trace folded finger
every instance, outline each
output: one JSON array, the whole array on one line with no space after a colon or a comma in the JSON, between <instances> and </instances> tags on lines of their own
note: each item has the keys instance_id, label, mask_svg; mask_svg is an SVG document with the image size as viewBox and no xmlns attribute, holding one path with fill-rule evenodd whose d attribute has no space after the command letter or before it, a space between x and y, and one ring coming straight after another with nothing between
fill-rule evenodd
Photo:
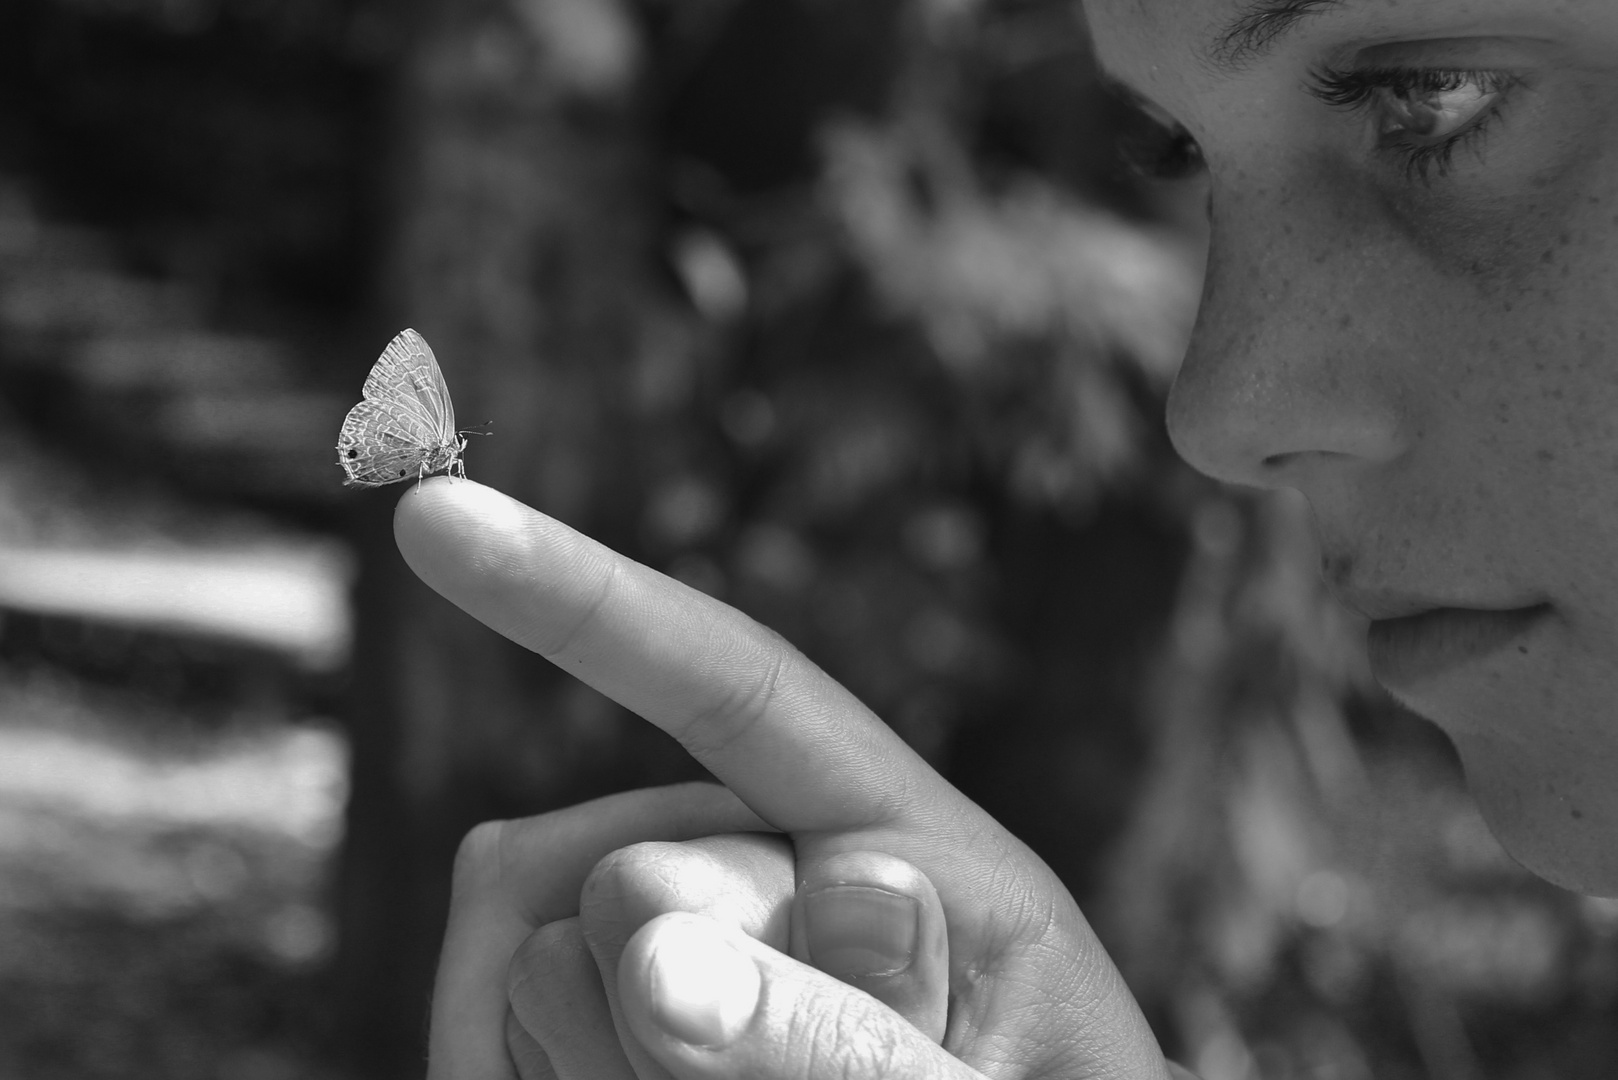
<instances>
[{"instance_id":1,"label":"folded finger","mask_svg":"<svg viewBox=\"0 0 1618 1080\"><path fill-rule=\"evenodd\" d=\"M506 1047L519 1080L558 1080L557 1075L539 1042L521 1026L514 1013L508 1011L506 1025Z\"/></svg>"},{"instance_id":2,"label":"folded finger","mask_svg":"<svg viewBox=\"0 0 1618 1080\"><path fill-rule=\"evenodd\" d=\"M946 1051L874 998L711 920L689 915L668 915L649 923L631 940L621 963L620 986L625 1016L638 1041L678 1080L979 1080L982 1075Z\"/></svg>"},{"instance_id":3,"label":"folded finger","mask_svg":"<svg viewBox=\"0 0 1618 1080\"><path fill-rule=\"evenodd\" d=\"M791 844L777 834L752 834L707 837L681 843L639 843L610 854L589 874L581 893L579 922L597 966L606 998L627 1055L641 1080L665 1080L667 1074L636 1043L623 1022L617 994L618 963L629 940L647 922L669 912L687 912L718 920L777 950L787 950L794 883L794 860Z\"/></svg>"},{"instance_id":4,"label":"folded finger","mask_svg":"<svg viewBox=\"0 0 1618 1080\"><path fill-rule=\"evenodd\" d=\"M512 1080L515 1075L505 1044L508 968L519 945L538 927L577 914L580 889L590 870L610 851L647 839L678 840L715 833L762 829L763 823L724 788L710 784L685 784L615 795L534 818L486 824L473 831L457 856L450 912L434 989L430 1026L428 1075L431 1080Z\"/></svg>"},{"instance_id":5,"label":"folded finger","mask_svg":"<svg viewBox=\"0 0 1618 1080\"><path fill-rule=\"evenodd\" d=\"M508 985L511 1014L541 1049L556 1080L636 1080L636 1073L624 1053L593 955L586 944L577 918L553 922L529 935L513 959Z\"/></svg>"}]
</instances>

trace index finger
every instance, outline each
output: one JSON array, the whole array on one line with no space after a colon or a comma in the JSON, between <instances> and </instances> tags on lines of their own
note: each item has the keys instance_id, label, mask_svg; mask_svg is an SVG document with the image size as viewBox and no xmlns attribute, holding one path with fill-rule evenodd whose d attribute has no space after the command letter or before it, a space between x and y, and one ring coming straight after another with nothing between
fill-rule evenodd
<instances>
[{"instance_id":1,"label":"index finger","mask_svg":"<svg viewBox=\"0 0 1618 1080\"><path fill-rule=\"evenodd\" d=\"M971 806L856 698L775 633L728 605L647 567L492 489L469 481L439 478L403 496L395 516L395 537L407 563L430 586L496 631L538 653L673 736L763 819L784 832L839 830L908 824L916 814L939 815L941 798Z\"/></svg>"}]
</instances>

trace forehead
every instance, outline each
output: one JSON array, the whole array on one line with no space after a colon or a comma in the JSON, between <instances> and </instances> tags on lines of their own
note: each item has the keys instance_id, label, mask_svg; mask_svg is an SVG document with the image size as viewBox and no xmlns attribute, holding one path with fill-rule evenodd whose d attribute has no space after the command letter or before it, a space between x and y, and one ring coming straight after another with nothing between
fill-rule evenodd
<instances>
[{"instance_id":1,"label":"forehead","mask_svg":"<svg viewBox=\"0 0 1618 1080\"><path fill-rule=\"evenodd\" d=\"M1109 74L1145 91L1166 89L1164 83L1181 82L1186 75L1212 69L1221 41L1233 26L1252 13L1253 0L1084 0L1084 5L1097 57Z\"/></svg>"},{"instance_id":2,"label":"forehead","mask_svg":"<svg viewBox=\"0 0 1618 1080\"><path fill-rule=\"evenodd\" d=\"M1187 23L1206 29L1211 28L1240 16L1244 0L1084 0L1083 7L1093 27L1097 30L1122 38L1160 35L1165 32L1176 31L1176 37L1183 35Z\"/></svg>"}]
</instances>

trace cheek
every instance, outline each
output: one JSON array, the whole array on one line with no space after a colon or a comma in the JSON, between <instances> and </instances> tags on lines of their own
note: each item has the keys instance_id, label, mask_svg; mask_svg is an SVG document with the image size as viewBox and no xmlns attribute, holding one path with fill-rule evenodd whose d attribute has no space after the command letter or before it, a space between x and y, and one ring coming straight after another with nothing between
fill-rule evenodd
<instances>
[{"instance_id":1,"label":"cheek","mask_svg":"<svg viewBox=\"0 0 1618 1080\"><path fill-rule=\"evenodd\" d=\"M1446 383L1438 397L1454 410L1446 425L1455 430L1455 461L1471 461L1495 508L1493 516L1516 538L1516 554L1543 576L1540 587L1557 589L1570 611L1580 611L1611 634L1618 634L1618 455L1618 239L1618 228L1602 203L1585 204L1589 213L1540 214L1523 219L1545 225L1536 232L1519 223L1496 274L1473 277L1475 302L1465 320L1451 327ZM1608 647L1618 656L1618 638L1609 638Z\"/></svg>"},{"instance_id":2,"label":"cheek","mask_svg":"<svg viewBox=\"0 0 1618 1080\"><path fill-rule=\"evenodd\" d=\"M1559 303L1561 291L1579 287L1581 278L1597 267L1610 274L1607 241L1616 227L1602 197L1578 205L1575 194L1557 191L1550 194L1531 192L1509 196L1440 201L1420 195L1383 195L1384 217L1417 264L1433 278L1462 286L1491 311L1511 314L1520 308Z\"/></svg>"},{"instance_id":3,"label":"cheek","mask_svg":"<svg viewBox=\"0 0 1618 1080\"><path fill-rule=\"evenodd\" d=\"M1456 151L1448 168L1419 179L1378 181L1383 211L1411 246L1440 275L1462 278L1490 296L1510 303L1515 292L1553 287L1575 273L1565 251L1591 238L1611 237L1618 212L1618 112L1598 104L1610 100L1614 87L1608 80L1570 74L1544 90L1513 103L1480 144Z\"/></svg>"},{"instance_id":4,"label":"cheek","mask_svg":"<svg viewBox=\"0 0 1618 1080\"><path fill-rule=\"evenodd\" d=\"M1532 578L1524 586L1558 591L1561 599L1618 635L1618 455L1618 170L1600 169L1530 186L1513 197L1438 199L1435 191L1383 202L1382 226L1398 235L1389 259L1404 266L1389 277L1405 280L1408 292L1386 294L1397 312L1386 323L1410 352L1403 362L1417 381L1434 473L1428 478L1456 496L1469 490L1478 504L1470 516L1508 541L1505 564ZM1608 642L1618 656L1618 636Z\"/></svg>"}]
</instances>

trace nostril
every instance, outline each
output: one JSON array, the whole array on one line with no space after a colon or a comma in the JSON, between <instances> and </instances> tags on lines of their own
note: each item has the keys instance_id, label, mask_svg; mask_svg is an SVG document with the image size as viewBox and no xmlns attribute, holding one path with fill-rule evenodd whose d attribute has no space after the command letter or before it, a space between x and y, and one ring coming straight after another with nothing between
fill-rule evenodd
<instances>
[{"instance_id":1,"label":"nostril","mask_svg":"<svg viewBox=\"0 0 1618 1080\"><path fill-rule=\"evenodd\" d=\"M1295 468L1304 464L1329 464L1335 462L1349 462L1355 460L1385 460L1387 455L1328 449L1309 449L1303 450L1277 452L1263 457L1260 462L1262 468L1274 472Z\"/></svg>"},{"instance_id":2,"label":"nostril","mask_svg":"<svg viewBox=\"0 0 1618 1080\"><path fill-rule=\"evenodd\" d=\"M1260 462L1260 467L1267 474L1273 477L1277 474L1296 471L1309 464L1319 465L1326 464L1335 459L1344 459L1353 456L1337 452L1322 450L1302 450L1276 453L1263 457Z\"/></svg>"}]
</instances>

